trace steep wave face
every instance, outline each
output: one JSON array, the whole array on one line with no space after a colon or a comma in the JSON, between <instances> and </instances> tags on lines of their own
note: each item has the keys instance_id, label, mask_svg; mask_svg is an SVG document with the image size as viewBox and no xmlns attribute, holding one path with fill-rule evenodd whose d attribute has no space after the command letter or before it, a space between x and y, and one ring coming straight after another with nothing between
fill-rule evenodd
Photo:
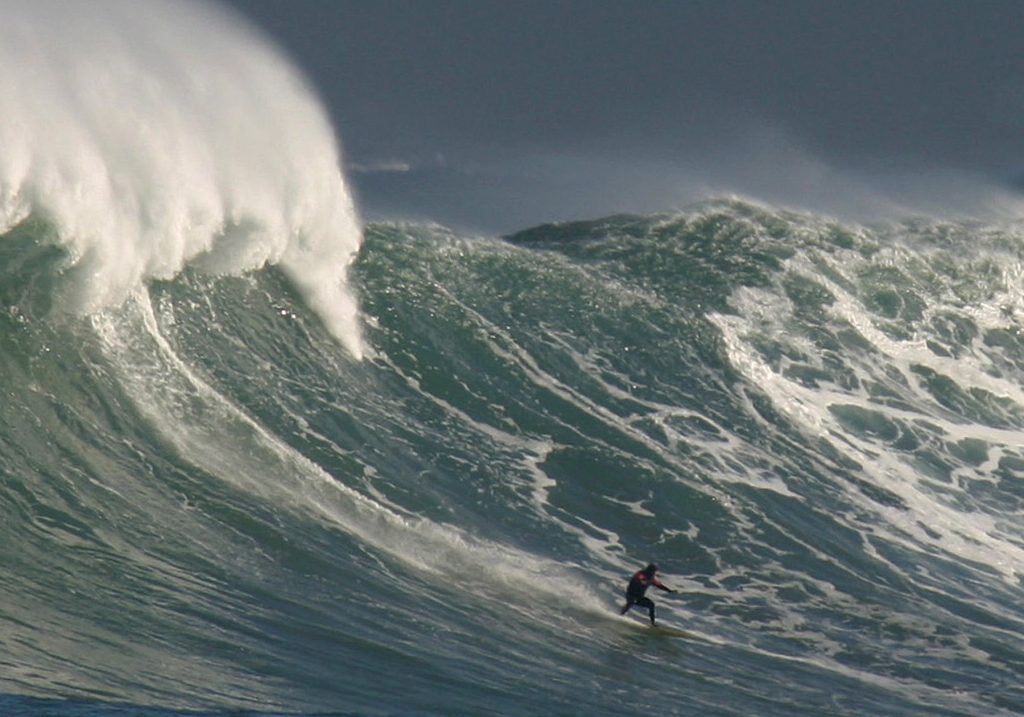
<instances>
[{"instance_id":1,"label":"steep wave face","mask_svg":"<svg viewBox=\"0 0 1024 717\"><path fill-rule=\"evenodd\" d=\"M334 135L319 105L289 64L238 20L199 4L158 0L142 5L125 0L79 3L44 0L3 0L4 36L0 52L0 229L9 229L31 216L43 218L53 231L52 242L63 250L61 306L86 313L121 302L146 279L173 277L187 265L200 264L212 271L233 273L278 263L308 298L330 330L354 353L361 352L353 301L344 288L344 270L358 248L360 234L349 193L341 177Z\"/></svg>"}]
</instances>

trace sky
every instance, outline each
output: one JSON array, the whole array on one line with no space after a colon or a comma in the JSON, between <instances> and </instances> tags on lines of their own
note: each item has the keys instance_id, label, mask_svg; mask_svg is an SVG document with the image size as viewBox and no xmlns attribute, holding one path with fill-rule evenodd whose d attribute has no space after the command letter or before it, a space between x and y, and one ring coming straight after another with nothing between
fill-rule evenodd
<instances>
[{"instance_id":1,"label":"sky","mask_svg":"<svg viewBox=\"0 0 1024 717\"><path fill-rule=\"evenodd\" d=\"M501 234L548 221L594 218L620 212L672 211L707 197L730 195L860 218L894 212L1016 212L1024 167L1024 2L995 0L287 0L221 0L246 17L281 47L318 92L340 137L347 175L364 218L433 221L459 229Z\"/></svg>"}]
</instances>

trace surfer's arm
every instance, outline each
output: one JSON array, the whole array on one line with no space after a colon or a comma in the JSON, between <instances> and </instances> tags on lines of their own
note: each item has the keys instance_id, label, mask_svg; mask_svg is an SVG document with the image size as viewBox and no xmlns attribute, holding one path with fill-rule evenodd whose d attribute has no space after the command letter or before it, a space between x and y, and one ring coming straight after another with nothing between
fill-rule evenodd
<instances>
[{"instance_id":1,"label":"surfer's arm","mask_svg":"<svg viewBox=\"0 0 1024 717\"><path fill-rule=\"evenodd\" d=\"M666 592L671 593L675 593L676 591L667 587L658 580L657 579L653 579L651 584L660 589Z\"/></svg>"}]
</instances>

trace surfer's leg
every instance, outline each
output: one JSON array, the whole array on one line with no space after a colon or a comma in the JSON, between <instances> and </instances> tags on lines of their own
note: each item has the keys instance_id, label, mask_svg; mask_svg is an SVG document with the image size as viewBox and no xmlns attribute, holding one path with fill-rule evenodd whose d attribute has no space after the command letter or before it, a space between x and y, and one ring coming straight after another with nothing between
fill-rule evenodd
<instances>
[{"instance_id":1,"label":"surfer's leg","mask_svg":"<svg viewBox=\"0 0 1024 717\"><path fill-rule=\"evenodd\" d=\"M620 611L620 614L625 615L630 609L634 603L634 599L627 596L627 600L624 606Z\"/></svg>"},{"instance_id":2,"label":"surfer's leg","mask_svg":"<svg viewBox=\"0 0 1024 717\"><path fill-rule=\"evenodd\" d=\"M644 597L636 600L636 604L647 608L649 612L650 621L653 626L655 623L655 603L648 598Z\"/></svg>"}]
</instances>

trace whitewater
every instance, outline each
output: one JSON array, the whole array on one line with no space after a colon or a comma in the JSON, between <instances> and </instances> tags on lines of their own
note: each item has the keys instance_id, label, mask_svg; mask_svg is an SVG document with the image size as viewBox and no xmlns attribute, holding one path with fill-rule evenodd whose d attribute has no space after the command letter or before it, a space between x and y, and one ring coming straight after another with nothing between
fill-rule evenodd
<instances>
[{"instance_id":1,"label":"whitewater","mask_svg":"<svg viewBox=\"0 0 1024 717\"><path fill-rule=\"evenodd\" d=\"M438 225L361 221L342 173L342 148L315 94L285 57L237 18L204 4L175 2L75 4L0 0L7 26L0 50L0 453L0 714L16 716L163 717L250 715L610 715L643 710L675 715L995 717L1024 713L1024 609L1024 231L1011 222L922 217L859 223L726 196L663 214L559 222L500 237L467 235ZM653 559L676 595L655 594L660 621L692 632L693 639L668 638L617 612L628 576Z\"/></svg>"}]
</instances>

